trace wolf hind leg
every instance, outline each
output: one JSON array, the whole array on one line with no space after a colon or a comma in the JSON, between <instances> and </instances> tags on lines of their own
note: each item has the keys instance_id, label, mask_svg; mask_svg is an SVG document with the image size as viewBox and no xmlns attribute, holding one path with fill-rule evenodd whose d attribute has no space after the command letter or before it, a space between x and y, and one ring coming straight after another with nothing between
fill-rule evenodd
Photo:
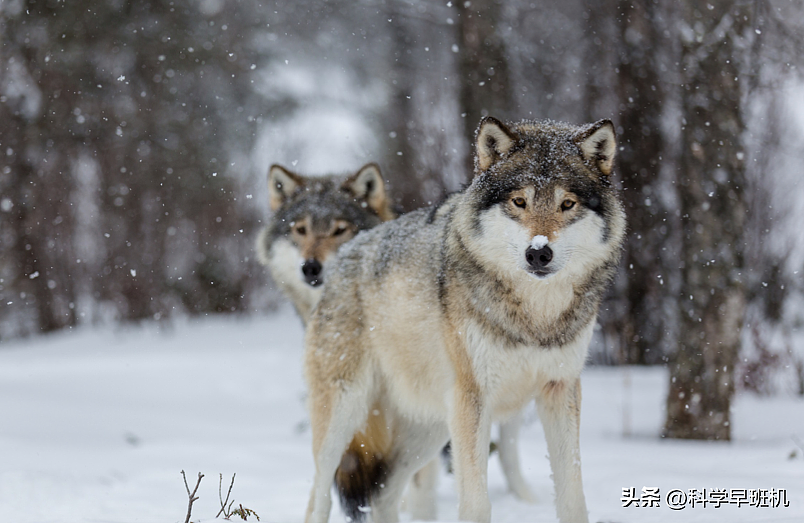
<instances>
[{"instance_id":1,"label":"wolf hind leg","mask_svg":"<svg viewBox=\"0 0 804 523\"><path fill-rule=\"evenodd\" d=\"M437 457L428 462L424 467L414 474L409 484L406 496L403 501L411 515L412 520L425 520L423 521L435 520L437 516L436 497L436 492L440 467L439 458Z\"/></svg>"},{"instance_id":2,"label":"wolf hind leg","mask_svg":"<svg viewBox=\"0 0 804 523\"><path fill-rule=\"evenodd\" d=\"M332 503L332 487L335 475L344 453L353 437L365 423L368 415L369 393L368 387L358 382L352 382L346 389L335 385L329 388L330 394L311 393L310 406L313 437L313 449L316 472L305 519L305 523L324 523L328 521Z\"/></svg>"},{"instance_id":3,"label":"wolf hind leg","mask_svg":"<svg viewBox=\"0 0 804 523\"><path fill-rule=\"evenodd\" d=\"M372 504L372 520L376 523L396 523L399 519L399 507L405 487L410 485L406 502L413 520L433 520L436 516L435 488L437 483L438 469L438 453L448 438L446 427L423 426L406 420L399 423L393 434L394 447L389 463L389 470L384 485ZM419 484L414 486L413 475L416 474Z\"/></svg>"},{"instance_id":4,"label":"wolf hind leg","mask_svg":"<svg viewBox=\"0 0 804 523\"><path fill-rule=\"evenodd\" d=\"M525 480L521 470L518 443L519 435L522 419L522 413L521 411L512 418L500 424L498 449L501 466L509 488L518 499L530 503L535 503L538 499Z\"/></svg>"},{"instance_id":5,"label":"wolf hind leg","mask_svg":"<svg viewBox=\"0 0 804 523\"><path fill-rule=\"evenodd\" d=\"M563 382L549 382L537 399L538 412L544 428L555 487L557 516L561 523L588 523L588 516L582 482L579 443L579 432L581 396L580 379L576 378Z\"/></svg>"}]
</instances>

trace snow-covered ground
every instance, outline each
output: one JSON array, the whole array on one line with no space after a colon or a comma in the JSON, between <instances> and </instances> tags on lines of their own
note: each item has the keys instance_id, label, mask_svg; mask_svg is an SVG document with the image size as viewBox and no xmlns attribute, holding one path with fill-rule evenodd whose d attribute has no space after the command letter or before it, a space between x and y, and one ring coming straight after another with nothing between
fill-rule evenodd
<instances>
[{"instance_id":1,"label":"snow-covered ground","mask_svg":"<svg viewBox=\"0 0 804 523\"><path fill-rule=\"evenodd\" d=\"M262 522L287 523L302 521L313 471L301 373L301 325L289 311L262 318L220 317L141 327L83 330L0 345L0 523L47 522L183 522L188 502L180 472L183 468L193 484L199 471L204 473L192 520L213 521L218 510L218 474L238 473L232 498L259 513ZM712 443L659 440L667 376L662 369L590 368L585 371L581 445L585 488L591 522L804 522L804 458L788 459L795 447L791 434L804 439L804 400L739 396L734 409L734 443ZM495 455L489 466L489 486L495 522L555 522L555 515L543 431L531 408L521 439L524 470L541 501L535 505L523 504L508 493ZM786 489L789 508L723 507L668 509L665 496L670 489ZM623 487L660 487L661 499L659 508L622 508ZM438 492L441 521L455 521L457 514L453 478L443 472ZM631 437L623 437L624 409L630 412ZM345 521L336 507L332 521ZM625 372L630 373L631 388L625 387Z\"/></svg>"}]
</instances>

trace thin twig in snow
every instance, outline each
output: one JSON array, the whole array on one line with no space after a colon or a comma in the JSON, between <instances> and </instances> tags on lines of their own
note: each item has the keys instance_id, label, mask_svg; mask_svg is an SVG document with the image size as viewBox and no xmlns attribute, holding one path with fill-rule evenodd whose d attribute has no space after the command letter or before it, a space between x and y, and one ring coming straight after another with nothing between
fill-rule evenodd
<instances>
[{"instance_id":1,"label":"thin twig in snow","mask_svg":"<svg viewBox=\"0 0 804 523\"><path fill-rule=\"evenodd\" d=\"M198 475L198 479L194 489L191 494L184 470L182 470L181 473L183 477L185 485L189 500L187 513L185 523L189 523L191 515L192 507L193 503L198 499L195 495L199 487L201 481L204 475L199 472Z\"/></svg>"},{"instance_id":2,"label":"thin twig in snow","mask_svg":"<svg viewBox=\"0 0 804 523\"><path fill-rule=\"evenodd\" d=\"M222 474L219 474L219 499L221 504L221 508L216 517L217 519L222 513L227 520L231 516L231 507L234 502L234 500L229 504L228 511L226 505L229 500L230 495L232 490L235 479L236 473L234 473L227 493L227 497L223 501L221 489L222 485Z\"/></svg>"}]
</instances>

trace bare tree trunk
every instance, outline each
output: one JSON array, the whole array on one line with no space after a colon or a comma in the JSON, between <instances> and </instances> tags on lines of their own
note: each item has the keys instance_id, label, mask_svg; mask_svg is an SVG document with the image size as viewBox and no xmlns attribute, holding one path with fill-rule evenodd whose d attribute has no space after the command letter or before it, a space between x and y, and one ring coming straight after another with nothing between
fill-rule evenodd
<instances>
[{"instance_id":1,"label":"bare tree trunk","mask_svg":"<svg viewBox=\"0 0 804 523\"><path fill-rule=\"evenodd\" d=\"M467 143L474 143L474 133L482 116L490 115L500 118L509 118L512 98L508 67L503 39L497 32L497 24L500 19L500 6L497 0L475 0L471 2L457 2L456 6L459 14L457 23L458 29L460 92L459 96L464 126L464 135ZM472 151L466 158L468 180L473 172Z\"/></svg>"},{"instance_id":2,"label":"bare tree trunk","mask_svg":"<svg viewBox=\"0 0 804 523\"><path fill-rule=\"evenodd\" d=\"M721 0L711 1L705 11L696 1L688 0L683 4L682 34L687 35L681 51L683 71L681 153L678 181L683 231L680 258L682 282L679 300L681 322L678 347L670 366L670 383L664 432L666 437L723 440L730 440L730 403L734 390L734 367L737 359L745 300L742 278L745 211L745 170L741 140L745 126L742 115L740 73L741 51L749 47L743 40L752 15L751 5Z\"/></svg>"},{"instance_id":3,"label":"bare tree trunk","mask_svg":"<svg viewBox=\"0 0 804 523\"><path fill-rule=\"evenodd\" d=\"M17 256L20 270L18 277L21 281L17 286L31 290L37 314L37 327L42 332L48 332L59 329L63 326L57 317L52 306L53 294L47 285L48 277L47 265L44 259L44 247L37 233L36 223L42 218L36 214L36 208L32 203L35 199L26 194L24 189L32 182L33 170L28 164L20 164L20 172L24 173L20 178L18 189L15 194L16 208L15 219L17 240L13 250ZM26 277L30 282L25 282Z\"/></svg>"},{"instance_id":4,"label":"bare tree trunk","mask_svg":"<svg viewBox=\"0 0 804 523\"><path fill-rule=\"evenodd\" d=\"M411 22L402 15L400 7L388 4L388 15L392 24L391 38L392 42L393 63L390 73L390 106L386 139L389 144L384 174L389 179L391 192L394 196L396 202L405 212L424 205L420 200L421 174L417 172L415 161L415 153L411 143L411 134L415 132L416 122L412 95L415 78L415 66L413 56L414 39L408 25Z\"/></svg>"},{"instance_id":5,"label":"bare tree trunk","mask_svg":"<svg viewBox=\"0 0 804 523\"><path fill-rule=\"evenodd\" d=\"M73 211L68 200L72 187L69 171L68 154L55 145L48 132L48 117L59 118L63 116L51 105L46 112L41 106L28 114L19 107L8 110L6 104L0 115L5 125L0 137L6 158L14 166L8 172L14 176L8 196L12 205L14 240L8 251L15 262L16 274L12 286L22 289L19 295L20 308L33 301L36 311L36 323L40 332L47 332L75 325L75 287L70 268L75 258L70 235ZM50 76L38 70L35 54L27 49L18 49L14 59L19 61L24 69L32 73L28 80L39 85L28 86L32 92L41 87L43 92L52 92L59 89L49 82L58 83L58 75Z\"/></svg>"},{"instance_id":6,"label":"bare tree trunk","mask_svg":"<svg viewBox=\"0 0 804 523\"><path fill-rule=\"evenodd\" d=\"M583 0L582 5L584 9L583 16L584 21L583 26L583 66L586 76L583 86L584 93L582 117L584 121L590 122L605 117L610 117L610 114L601 114L601 100L605 91L609 88L606 82L605 70L610 68L610 61L607 61L606 50L606 41L612 36L604 34L609 21L606 17L596 16L600 10L609 11L614 8L614 0Z\"/></svg>"},{"instance_id":7,"label":"bare tree trunk","mask_svg":"<svg viewBox=\"0 0 804 523\"><path fill-rule=\"evenodd\" d=\"M619 121L622 131L618 161L624 189L623 195L630 228L622 268L628 276L624 278L627 309L619 329L621 340L623 361L632 364L656 363L662 355L661 346L663 327L663 316L660 309L664 288L660 283L662 261L660 247L666 239L661 229L660 203L653 189L658 183L658 167L663 148L661 129L663 93L659 76L657 51L660 47L660 34L656 24L658 7L653 0L618 0L620 44L618 59L617 92L621 110Z\"/></svg>"}]
</instances>

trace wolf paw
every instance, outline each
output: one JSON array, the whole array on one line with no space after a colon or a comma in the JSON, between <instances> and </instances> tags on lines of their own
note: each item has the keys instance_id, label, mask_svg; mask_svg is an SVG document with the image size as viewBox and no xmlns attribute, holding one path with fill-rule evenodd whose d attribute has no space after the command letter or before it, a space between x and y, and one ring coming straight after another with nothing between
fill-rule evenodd
<instances>
[{"instance_id":1,"label":"wolf paw","mask_svg":"<svg viewBox=\"0 0 804 523\"><path fill-rule=\"evenodd\" d=\"M511 490L515 497L521 501L525 502L529 504L535 504L538 502L538 498L528 485L523 482L514 485L510 485Z\"/></svg>"}]
</instances>

